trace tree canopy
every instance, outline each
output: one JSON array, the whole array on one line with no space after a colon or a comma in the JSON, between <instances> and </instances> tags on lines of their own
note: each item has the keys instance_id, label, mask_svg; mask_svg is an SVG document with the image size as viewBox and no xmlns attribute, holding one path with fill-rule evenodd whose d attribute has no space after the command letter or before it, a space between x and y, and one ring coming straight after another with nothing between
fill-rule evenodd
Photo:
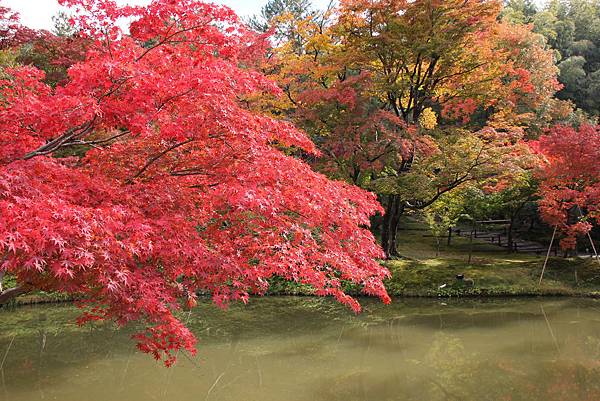
<instances>
[{"instance_id":1,"label":"tree canopy","mask_svg":"<svg viewBox=\"0 0 600 401\"><path fill-rule=\"evenodd\" d=\"M537 136L546 128L570 115L572 106L553 97L560 86L552 52L541 35L533 32L531 27L511 24L499 19L501 4L495 1L392 1L374 1L347 0L319 18L298 16L290 26L296 27L294 39L274 47L274 55L264 68L284 90L284 95L269 104L263 96L256 104L278 116L286 116L310 133L323 155L316 163L322 172L376 192L385 210L380 231L384 250L388 256L396 256L396 235L401 215L410 210L421 210L433 204L446 193L466 185L490 186L523 168L531 168L529 152L520 140Z\"/></svg>"},{"instance_id":2,"label":"tree canopy","mask_svg":"<svg viewBox=\"0 0 600 401\"><path fill-rule=\"evenodd\" d=\"M61 291L82 296L86 310L81 322L106 318L122 325L138 319L146 323L147 330L135 336L140 349L171 365L179 348L194 352L195 336L173 315L183 304L194 305L197 292L210 292L215 303L225 307L231 300L247 301L249 293L265 293L272 275L312 285L318 295L331 295L358 311L360 305L342 291L342 280L359 284L364 292L390 302L382 283L387 271L374 260L383 255L368 227L370 215L381 209L374 195L345 183L333 181L316 172L300 159L288 155L285 149L297 149L316 156L319 152L308 137L289 123L249 110L239 99L261 91L278 93L277 87L253 68L264 53L265 41L247 29L229 8L190 0L178 1L156 0L146 7L117 6L112 2L75 0L61 1L75 11L74 19L86 41L86 56L69 67L67 80L52 86L45 82L46 74L30 64L1 67L0 154L0 253L3 270L15 276L22 291L37 289ZM126 34L116 21L124 18L133 21Z\"/></svg>"}]
</instances>

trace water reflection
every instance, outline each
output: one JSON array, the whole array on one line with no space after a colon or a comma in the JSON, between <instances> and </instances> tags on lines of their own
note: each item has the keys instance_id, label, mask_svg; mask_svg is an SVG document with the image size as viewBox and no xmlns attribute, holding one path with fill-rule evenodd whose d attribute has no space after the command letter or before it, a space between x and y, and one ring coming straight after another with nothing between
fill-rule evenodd
<instances>
[{"instance_id":1,"label":"water reflection","mask_svg":"<svg viewBox=\"0 0 600 401\"><path fill-rule=\"evenodd\" d=\"M248 307L234 306L226 313L206 304L190 317L189 323L200 338L199 356L192 358L182 354L177 366L169 370L136 352L129 338L130 331L116 331L108 325L78 327L73 323L78 311L70 306L33 307L0 312L0 401L55 399L65 401L130 400L214 400L342 400L346 401L401 400L600 400L600 301L578 299L524 299L450 302L446 305L434 300L399 301L388 307L368 300L364 300L365 312L357 316L329 300L300 298L266 298L254 300Z\"/></svg>"}]
</instances>

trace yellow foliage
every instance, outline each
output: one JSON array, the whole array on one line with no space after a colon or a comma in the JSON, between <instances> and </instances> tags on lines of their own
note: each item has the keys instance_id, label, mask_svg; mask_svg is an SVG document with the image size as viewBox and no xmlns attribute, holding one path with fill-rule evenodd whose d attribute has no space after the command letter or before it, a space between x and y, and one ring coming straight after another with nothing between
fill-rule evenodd
<instances>
[{"instance_id":1,"label":"yellow foliage","mask_svg":"<svg viewBox=\"0 0 600 401\"><path fill-rule=\"evenodd\" d=\"M0 69L2 69L8 67L15 67L17 64L16 57L17 59L17 54L15 51L11 50L0 50Z\"/></svg>"},{"instance_id":2,"label":"yellow foliage","mask_svg":"<svg viewBox=\"0 0 600 401\"><path fill-rule=\"evenodd\" d=\"M430 108L425 108L419 117L419 123L422 128L428 130L432 130L436 128L437 126L437 116L435 112Z\"/></svg>"}]
</instances>

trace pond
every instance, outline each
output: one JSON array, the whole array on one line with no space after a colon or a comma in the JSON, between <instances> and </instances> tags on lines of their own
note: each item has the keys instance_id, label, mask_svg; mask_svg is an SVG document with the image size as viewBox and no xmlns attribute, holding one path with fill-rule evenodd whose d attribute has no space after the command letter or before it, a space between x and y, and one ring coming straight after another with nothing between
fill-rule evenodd
<instances>
[{"instance_id":1,"label":"pond","mask_svg":"<svg viewBox=\"0 0 600 401\"><path fill-rule=\"evenodd\" d=\"M328 299L277 297L256 299L246 306L237 305L224 312L208 304L183 317L199 338L199 353L194 358L181 354L177 365L169 370L135 349L128 330L116 331L111 325L75 326L78 310L70 305L25 307L0 311L0 401L58 400L63 401L139 401L143 400L182 401L246 401L461 400L600 400L600 300L580 299L398 300L388 307L373 300L362 300L365 311L358 316Z\"/></svg>"}]
</instances>

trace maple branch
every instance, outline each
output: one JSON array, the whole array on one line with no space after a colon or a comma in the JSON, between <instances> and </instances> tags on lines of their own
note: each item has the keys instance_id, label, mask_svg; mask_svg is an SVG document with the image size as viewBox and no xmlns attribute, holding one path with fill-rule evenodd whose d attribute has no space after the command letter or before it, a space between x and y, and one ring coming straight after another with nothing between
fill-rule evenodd
<instances>
[{"instance_id":1,"label":"maple branch","mask_svg":"<svg viewBox=\"0 0 600 401\"><path fill-rule=\"evenodd\" d=\"M392 148L392 143L390 140L385 146L382 153L379 154L371 158L367 158L367 160L371 163L375 162L376 161L382 157L388 154Z\"/></svg>"},{"instance_id":2,"label":"maple branch","mask_svg":"<svg viewBox=\"0 0 600 401\"><path fill-rule=\"evenodd\" d=\"M192 185L187 188L196 189L205 189L206 187L211 188L213 188L221 184L219 183L210 183L212 184L196 185Z\"/></svg>"},{"instance_id":3,"label":"maple branch","mask_svg":"<svg viewBox=\"0 0 600 401\"><path fill-rule=\"evenodd\" d=\"M406 115L403 109L401 110L398 106L397 101L396 103L396 98L393 94L388 92L388 95L387 93L389 103L392 107L397 117L400 117L406 120Z\"/></svg>"},{"instance_id":4,"label":"maple branch","mask_svg":"<svg viewBox=\"0 0 600 401\"><path fill-rule=\"evenodd\" d=\"M27 293L31 291L27 287L23 286L18 286L6 290L1 292L0 293L0 306L19 296Z\"/></svg>"},{"instance_id":5,"label":"maple branch","mask_svg":"<svg viewBox=\"0 0 600 401\"><path fill-rule=\"evenodd\" d=\"M110 38L106 29L103 30L103 31L106 41L106 45L108 49L109 54L111 59L114 59L114 56L112 51Z\"/></svg>"},{"instance_id":6,"label":"maple branch","mask_svg":"<svg viewBox=\"0 0 600 401\"><path fill-rule=\"evenodd\" d=\"M330 0L326 8L323 12L321 16L321 20L318 25L319 27L319 34L323 34L326 22L327 22L326 18L328 17L334 8L336 1L337 0Z\"/></svg>"},{"instance_id":7,"label":"maple branch","mask_svg":"<svg viewBox=\"0 0 600 401\"><path fill-rule=\"evenodd\" d=\"M163 45L172 42L169 40L179 34L194 30L205 26L205 24L201 25L195 25L191 27L183 29L173 33L166 36L154 45L148 48L139 56L135 60L135 62L138 62L150 52L155 49ZM168 33L175 23L169 27Z\"/></svg>"},{"instance_id":8,"label":"maple branch","mask_svg":"<svg viewBox=\"0 0 600 401\"><path fill-rule=\"evenodd\" d=\"M435 195L427 201L421 202L417 201L417 202L413 204L406 202L407 207L411 209L423 209L429 206L437 201L441 196L450 191L456 188L462 184L466 182L474 180L474 177L470 177L472 172L475 168L485 164L492 159L485 159L481 162L480 159L485 149L485 146L482 146L479 151L477 156L473 163L462 176L457 175L453 182L445 186L444 189L437 188Z\"/></svg>"},{"instance_id":9,"label":"maple branch","mask_svg":"<svg viewBox=\"0 0 600 401\"><path fill-rule=\"evenodd\" d=\"M340 169L345 170L346 170L345 167L344 162L338 158L336 154L330 149L323 149L324 152L329 155L338 166ZM346 173L347 174L348 174L347 170Z\"/></svg>"},{"instance_id":10,"label":"maple branch","mask_svg":"<svg viewBox=\"0 0 600 401\"><path fill-rule=\"evenodd\" d=\"M436 78L434 81L434 85L437 85L442 82L451 78L468 74L474 71L479 68L484 66L489 63L485 62L482 62L484 63L479 63L465 70L459 71L458 72ZM486 80L476 81L479 82L484 82L490 79L484 79Z\"/></svg>"},{"instance_id":11,"label":"maple branch","mask_svg":"<svg viewBox=\"0 0 600 401\"><path fill-rule=\"evenodd\" d=\"M0 270L0 306L17 297L26 293L30 292L30 288L23 286L18 286L4 290L3 285L3 280L7 270ZM8 258L10 252L6 252L0 261L0 268Z\"/></svg>"},{"instance_id":12,"label":"maple branch","mask_svg":"<svg viewBox=\"0 0 600 401\"><path fill-rule=\"evenodd\" d=\"M291 95L291 91L289 85L288 85L284 88L284 92L288 98L292 103L295 106L297 106L297 102L293 99Z\"/></svg>"},{"instance_id":13,"label":"maple branch","mask_svg":"<svg viewBox=\"0 0 600 401\"><path fill-rule=\"evenodd\" d=\"M232 161L231 159L230 163L233 163L236 159L235 157L236 153L232 146L220 137L212 134L208 137L215 139L221 140L223 144L230 148L234 152L230 155L225 152L220 158L220 159L208 166L198 167L194 167L186 168L178 170L172 170L168 173L172 176L184 176L201 175L212 176L216 175L208 171L214 170L221 165L231 156ZM252 162L246 158L242 157L236 160L242 160L246 162L251 163ZM210 186L215 186L219 184L217 184Z\"/></svg>"},{"instance_id":14,"label":"maple branch","mask_svg":"<svg viewBox=\"0 0 600 401\"><path fill-rule=\"evenodd\" d=\"M185 91L168 97L157 105L157 111L156 113L160 112L168 103L176 99L184 96L192 92L197 89L193 87Z\"/></svg>"},{"instance_id":15,"label":"maple branch","mask_svg":"<svg viewBox=\"0 0 600 401\"><path fill-rule=\"evenodd\" d=\"M427 201L421 202L417 202L413 204L406 202L406 206L410 209L423 209L429 206L434 203L443 195L448 192L449 192L464 183L472 180L472 178L469 178L469 173L465 173L462 177L458 178L449 185L442 189L438 188L435 195Z\"/></svg>"},{"instance_id":16,"label":"maple branch","mask_svg":"<svg viewBox=\"0 0 600 401\"><path fill-rule=\"evenodd\" d=\"M6 273L6 271L2 270L0 270L0 292L1 294L4 290L4 288L2 288L2 283L4 280L4 276ZM1 268L3 263L4 265L4 261L8 258L8 253L2 258L2 262L0 262L0 266Z\"/></svg>"},{"instance_id":17,"label":"maple branch","mask_svg":"<svg viewBox=\"0 0 600 401\"><path fill-rule=\"evenodd\" d=\"M116 85L109 90L103 94L98 97L97 102L99 105L103 98L107 97L113 94L119 90L125 83L134 78L134 76L125 76L115 80L114 81L111 77L111 82Z\"/></svg>"},{"instance_id":18,"label":"maple branch","mask_svg":"<svg viewBox=\"0 0 600 401\"><path fill-rule=\"evenodd\" d=\"M297 211L293 210L285 205L280 205L281 208L290 213L294 214L303 218L307 219L307 217L303 214Z\"/></svg>"},{"instance_id":19,"label":"maple branch","mask_svg":"<svg viewBox=\"0 0 600 401\"><path fill-rule=\"evenodd\" d=\"M169 173L170 175L175 176L183 176L200 175L204 175L211 176L215 174L213 174L198 168L189 168L191 169L174 170Z\"/></svg>"},{"instance_id":20,"label":"maple branch","mask_svg":"<svg viewBox=\"0 0 600 401\"><path fill-rule=\"evenodd\" d=\"M207 171L216 169L220 165L227 159L228 155L223 155L220 160L216 161L216 162L209 166L201 167L194 167L177 170L172 170L168 173L173 176L184 176L201 175L212 176L216 175ZM248 162L248 160L242 158L241 160Z\"/></svg>"},{"instance_id":21,"label":"maple branch","mask_svg":"<svg viewBox=\"0 0 600 401\"><path fill-rule=\"evenodd\" d=\"M195 140L191 138L184 141L175 144L154 156L150 158L147 162L138 173L137 173L131 178L126 181L126 183L131 184L134 180L138 178L154 163L169 152L187 144Z\"/></svg>"},{"instance_id":22,"label":"maple branch","mask_svg":"<svg viewBox=\"0 0 600 401\"><path fill-rule=\"evenodd\" d=\"M108 138L99 140L87 141L78 140L66 143L62 145L62 147L80 145L86 145L93 146L102 144L110 142L119 138L123 136L127 135L131 133L129 130L125 130L119 134L117 134Z\"/></svg>"},{"instance_id":23,"label":"maple branch","mask_svg":"<svg viewBox=\"0 0 600 401\"><path fill-rule=\"evenodd\" d=\"M420 51L417 55L417 58L412 72L410 75L410 80L413 81L417 73L418 70L420 74L422 63L421 56L422 58L422 55Z\"/></svg>"},{"instance_id":24,"label":"maple branch","mask_svg":"<svg viewBox=\"0 0 600 401\"><path fill-rule=\"evenodd\" d=\"M78 126L70 129L64 134L45 144L41 146L37 149L23 156L23 160L27 160L37 156L47 155L57 150L62 147L72 139L83 135L89 132L92 128L95 121L97 117L95 115L92 120Z\"/></svg>"}]
</instances>

